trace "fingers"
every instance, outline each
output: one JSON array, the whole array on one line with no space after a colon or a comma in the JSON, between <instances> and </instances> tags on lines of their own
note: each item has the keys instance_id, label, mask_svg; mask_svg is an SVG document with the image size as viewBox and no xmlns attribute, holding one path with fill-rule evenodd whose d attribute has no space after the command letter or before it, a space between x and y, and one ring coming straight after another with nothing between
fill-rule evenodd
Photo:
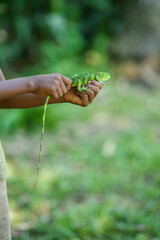
<instances>
[{"instance_id":1,"label":"fingers","mask_svg":"<svg viewBox=\"0 0 160 240\"><path fill-rule=\"evenodd\" d=\"M70 81L72 80L63 75L59 74L61 77L63 82L66 86L68 90L70 90L72 81Z\"/></svg>"},{"instance_id":2,"label":"fingers","mask_svg":"<svg viewBox=\"0 0 160 240\"><path fill-rule=\"evenodd\" d=\"M57 98L61 97L69 91L71 87L71 83L72 81L68 78L62 75L57 73L52 73L54 74L39 75L32 77L33 81L33 88L32 93L34 93L36 95L48 96L49 95L55 97L53 98ZM0 73L1 75L1 71ZM30 81L30 78L29 79Z\"/></svg>"},{"instance_id":3,"label":"fingers","mask_svg":"<svg viewBox=\"0 0 160 240\"><path fill-rule=\"evenodd\" d=\"M61 79L60 86L62 90L63 94L66 94L67 92L70 88L68 90L67 86L70 86L68 85L66 86L62 80Z\"/></svg>"},{"instance_id":4,"label":"fingers","mask_svg":"<svg viewBox=\"0 0 160 240\"><path fill-rule=\"evenodd\" d=\"M99 92L99 91L102 87L103 86L100 82L94 81L89 81L89 83L85 86L89 88L91 92L89 92L85 91L86 94L84 94L82 95L83 101L82 107L83 106L88 106L89 102L90 104L96 96Z\"/></svg>"},{"instance_id":5,"label":"fingers","mask_svg":"<svg viewBox=\"0 0 160 240\"><path fill-rule=\"evenodd\" d=\"M94 91L92 91L94 93L87 92L88 99L89 103L91 103L95 97ZM91 87L88 83L87 86L88 87L91 89L92 86ZM93 90L93 87L92 89Z\"/></svg>"},{"instance_id":6,"label":"fingers","mask_svg":"<svg viewBox=\"0 0 160 240\"><path fill-rule=\"evenodd\" d=\"M59 98L59 95L57 91L55 89L52 93L52 95L55 99Z\"/></svg>"},{"instance_id":7,"label":"fingers","mask_svg":"<svg viewBox=\"0 0 160 240\"><path fill-rule=\"evenodd\" d=\"M66 94L68 90L67 89L67 88L64 83L62 79L60 78L62 77L58 77L56 80L56 89L59 95L59 97L61 97L65 94Z\"/></svg>"},{"instance_id":8,"label":"fingers","mask_svg":"<svg viewBox=\"0 0 160 240\"><path fill-rule=\"evenodd\" d=\"M59 97L62 97L63 96L63 92L61 87L59 85L56 90L58 94Z\"/></svg>"},{"instance_id":9,"label":"fingers","mask_svg":"<svg viewBox=\"0 0 160 240\"><path fill-rule=\"evenodd\" d=\"M96 96L99 92L99 91L102 87L102 84L96 81L88 81L90 82L86 85L93 93L94 94L90 93L87 92L89 99L90 104Z\"/></svg>"},{"instance_id":10,"label":"fingers","mask_svg":"<svg viewBox=\"0 0 160 240\"><path fill-rule=\"evenodd\" d=\"M87 94L80 92L77 91L76 94L80 97L78 103L78 105L85 107L89 105L90 101L89 103L89 97L87 92Z\"/></svg>"},{"instance_id":11,"label":"fingers","mask_svg":"<svg viewBox=\"0 0 160 240\"><path fill-rule=\"evenodd\" d=\"M68 78L58 73L54 74L55 81L53 85L54 85L56 91L53 90L53 91L52 95L56 98L61 97L69 91L71 87L71 80Z\"/></svg>"},{"instance_id":12,"label":"fingers","mask_svg":"<svg viewBox=\"0 0 160 240\"><path fill-rule=\"evenodd\" d=\"M89 81L87 85L90 85L87 87L90 87L94 92L95 96L98 94L99 90L103 87L102 83L101 83L97 81Z\"/></svg>"}]
</instances>

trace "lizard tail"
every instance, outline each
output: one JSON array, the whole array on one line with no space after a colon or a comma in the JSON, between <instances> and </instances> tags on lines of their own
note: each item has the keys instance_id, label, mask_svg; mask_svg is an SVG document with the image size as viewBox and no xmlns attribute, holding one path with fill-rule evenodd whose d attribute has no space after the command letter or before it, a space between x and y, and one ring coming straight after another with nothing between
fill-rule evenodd
<instances>
[{"instance_id":1,"label":"lizard tail","mask_svg":"<svg viewBox=\"0 0 160 240\"><path fill-rule=\"evenodd\" d=\"M41 135L40 148L39 155L38 164L36 178L34 186L34 190L36 187L39 174L40 166L41 158L42 150L43 140L44 132L45 122L46 112L47 106L50 96L47 96L46 101L44 105L43 117L42 126Z\"/></svg>"}]
</instances>

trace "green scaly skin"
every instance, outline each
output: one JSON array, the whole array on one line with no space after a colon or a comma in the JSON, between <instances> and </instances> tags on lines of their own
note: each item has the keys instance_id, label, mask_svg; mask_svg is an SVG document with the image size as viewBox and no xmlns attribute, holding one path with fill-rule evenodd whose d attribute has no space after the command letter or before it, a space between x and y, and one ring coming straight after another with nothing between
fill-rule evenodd
<instances>
[{"instance_id":1,"label":"green scaly skin","mask_svg":"<svg viewBox=\"0 0 160 240\"><path fill-rule=\"evenodd\" d=\"M92 91L87 87L83 85L85 85L90 81L95 80L103 84L104 82L110 79L110 74L105 72L98 72L94 73L88 73L77 75L75 75L72 79L71 77L72 82L71 86L73 87L77 87L77 91L81 92L85 92L86 91L92 93ZM46 101L44 105L43 118L42 125L41 136L40 147L38 163L37 173L35 182L34 187L35 188L37 184L38 177L40 168L41 156L42 152L43 138L44 134L45 120L47 106L50 96L47 96Z\"/></svg>"},{"instance_id":2,"label":"green scaly skin","mask_svg":"<svg viewBox=\"0 0 160 240\"><path fill-rule=\"evenodd\" d=\"M89 82L87 81L90 81L95 80L101 83L110 79L110 74L105 72L98 72L94 73L88 73L77 75L75 75L72 79L71 78L72 82L71 86L73 87L76 87L77 85L77 90L80 92L87 91L92 93L88 87L82 86L85 85Z\"/></svg>"}]
</instances>

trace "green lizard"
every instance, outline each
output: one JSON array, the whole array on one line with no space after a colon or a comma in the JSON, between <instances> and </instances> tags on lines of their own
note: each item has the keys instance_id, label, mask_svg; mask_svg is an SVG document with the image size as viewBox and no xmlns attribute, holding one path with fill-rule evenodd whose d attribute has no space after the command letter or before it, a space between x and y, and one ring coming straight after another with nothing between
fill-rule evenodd
<instances>
[{"instance_id":1,"label":"green lizard","mask_svg":"<svg viewBox=\"0 0 160 240\"><path fill-rule=\"evenodd\" d=\"M72 79L71 77L72 82L71 87L77 87L77 91L81 92L85 92L86 91L92 93L90 89L89 88L85 86L89 81L95 80L103 84L103 82L109 80L110 78L110 74L105 72L97 72L95 73L88 73L77 75L75 75ZM34 188L36 187L38 177L40 168L41 155L42 151L43 139L44 133L45 119L47 106L50 96L47 96L46 101L44 105L43 117L43 121L41 133L40 151L39 152L38 166L36 178Z\"/></svg>"},{"instance_id":2,"label":"green lizard","mask_svg":"<svg viewBox=\"0 0 160 240\"><path fill-rule=\"evenodd\" d=\"M110 79L110 74L105 72L97 72L95 73L88 73L77 75L75 75L72 79L71 78L72 82L71 86L73 87L76 87L77 85L77 90L80 92L86 91L91 92L88 87L82 86L88 83L88 81L95 80L102 83L105 81Z\"/></svg>"}]
</instances>

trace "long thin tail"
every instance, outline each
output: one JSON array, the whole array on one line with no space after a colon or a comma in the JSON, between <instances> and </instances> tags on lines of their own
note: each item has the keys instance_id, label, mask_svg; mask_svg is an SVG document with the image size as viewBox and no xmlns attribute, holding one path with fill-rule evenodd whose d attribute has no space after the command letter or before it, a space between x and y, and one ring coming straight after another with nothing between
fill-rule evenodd
<instances>
[{"instance_id":1,"label":"long thin tail","mask_svg":"<svg viewBox=\"0 0 160 240\"><path fill-rule=\"evenodd\" d=\"M43 118L42 126L41 135L40 148L39 155L38 164L36 178L34 186L34 190L36 187L39 174L40 166L41 158L42 150L43 140L44 132L45 122L46 112L47 106L50 96L47 96L45 104L44 103Z\"/></svg>"}]
</instances>

